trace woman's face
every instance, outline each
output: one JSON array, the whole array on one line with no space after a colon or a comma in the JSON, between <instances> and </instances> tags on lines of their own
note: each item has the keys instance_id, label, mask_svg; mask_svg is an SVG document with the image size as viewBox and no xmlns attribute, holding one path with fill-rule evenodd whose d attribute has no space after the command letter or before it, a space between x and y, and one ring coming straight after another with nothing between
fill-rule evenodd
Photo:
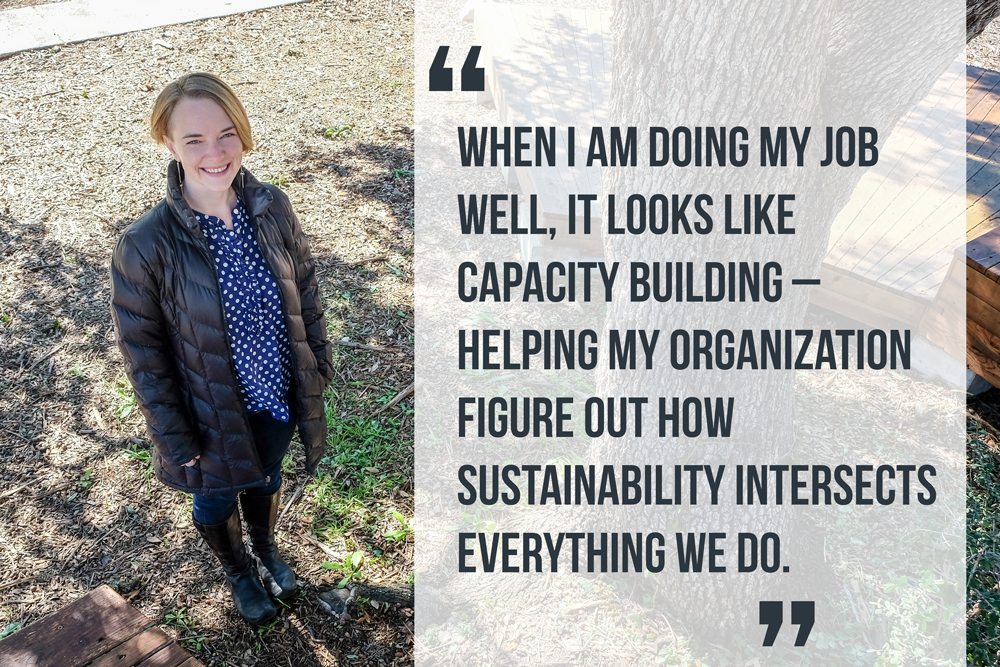
<instances>
[{"instance_id":1,"label":"woman's face","mask_svg":"<svg viewBox=\"0 0 1000 667\"><path fill-rule=\"evenodd\" d=\"M242 162L243 146L232 121L218 103L208 98L185 98L179 100L175 106L168 124L168 134L163 137L164 142L173 156L184 167L184 188L194 195L222 192L230 188Z\"/></svg>"}]
</instances>

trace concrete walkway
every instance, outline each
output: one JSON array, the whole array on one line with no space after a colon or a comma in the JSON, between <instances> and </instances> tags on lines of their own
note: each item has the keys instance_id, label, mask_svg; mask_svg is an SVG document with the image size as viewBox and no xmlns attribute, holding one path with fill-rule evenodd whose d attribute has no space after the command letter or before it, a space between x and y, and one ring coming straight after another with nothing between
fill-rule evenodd
<instances>
[{"instance_id":1,"label":"concrete walkway","mask_svg":"<svg viewBox=\"0 0 1000 667\"><path fill-rule=\"evenodd\" d=\"M26 50L82 41L156 27L236 14L259 9L296 3L304 0L72 0L68 1L0 11L0 57Z\"/></svg>"}]
</instances>

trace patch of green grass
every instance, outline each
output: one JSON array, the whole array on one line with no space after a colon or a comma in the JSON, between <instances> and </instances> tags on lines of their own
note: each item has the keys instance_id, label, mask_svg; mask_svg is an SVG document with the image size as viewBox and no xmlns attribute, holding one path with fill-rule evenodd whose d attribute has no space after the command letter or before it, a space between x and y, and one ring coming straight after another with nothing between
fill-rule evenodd
<instances>
[{"instance_id":1,"label":"patch of green grass","mask_svg":"<svg viewBox=\"0 0 1000 667\"><path fill-rule=\"evenodd\" d=\"M90 369L90 365L86 364L77 363L70 368L68 372L75 377L84 377Z\"/></svg>"},{"instance_id":2,"label":"patch of green grass","mask_svg":"<svg viewBox=\"0 0 1000 667\"><path fill-rule=\"evenodd\" d=\"M392 489L405 483L412 473L412 436L402 432L399 419L386 416L374 419L370 416L378 407L380 398L389 401L396 392L387 389L377 396L344 404L335 404L332 394L328 394L327 410L328 440L327 456L322 460L318 474L307 489L312 500L313 531L321 538L336 538L351 530L360 530L373 537L380 536L384 529L385 509L374 501L385 501ZM342 394L351 395L356 390L340 388ZM366 415L361 418L348 413Z\"/></svg>"},{"instance_id":3,"label":"patch of green grass","mask_svg":"<svg viewBox=\"0 0 1000 667\"><path fill-rule=\"evenodd\" d=\"M971 423L967 435L967 461L968 479L966 496L967 604L966 624L967 632L967 660L969 665L993 665L1000 642L1000 575L1000 531L997 524L1000 517L1000 466L997 461L997 447L990 435Z\"/></svg>"},{"instance_id":4,"label":"patch of green grass","mask_svg":"<svg viewBox=\"0 0 1000 667\"><path fill-rule=\"evenodd\" d=\"M412 180L415 172L413 169L397 169L399 168L393 170L394 178L399 179Z\"/></svg>"},{"instance_id":5,"label":"patch of green grass","mask_svg":"<svg viewBox=\"0 0 1000 667\"><path fill-rule=\"evenodd\" d=\"M277 625L282 620L280 616L276 616L272 621L265 625L262 625L257 628L258 633L261 638L264 638L270 635Z\"/></svg>"},{"instance_id":6,"label":"patch of green grass","mask_svg":"<svg viewBox=\"0 0 1000 667\"><path fill-rule=\"evenodd\" d=\"M283 188L287 185L288 179L287 174L276 174L270 178L269 182L273 185Z\"/></svg>"},{"instance_id":7,"label":"patch of green grass","mask_svg":"<svg viewBox=\"0 0 1000 667\"><path fill-rule=\"evenodd\" d=\"M154 473L151 449L142 446L133 442L123 451L123 455L129 459L143 465L143 481L148 493L150 489L150 481ZM130 514L134 513L134 509L128 508Z\"/></svg>"},{"instance_id":8,"label":"patch of green grass","mask_svg":"<svg viewBox=\"0 0 1000 667\"><path fill-rule=\"evenodd\" d=\"M324 132L324 136L335 138L344 136L350 132L354 126L342 124L325 128Z\"/></svg>"}]
</instances>

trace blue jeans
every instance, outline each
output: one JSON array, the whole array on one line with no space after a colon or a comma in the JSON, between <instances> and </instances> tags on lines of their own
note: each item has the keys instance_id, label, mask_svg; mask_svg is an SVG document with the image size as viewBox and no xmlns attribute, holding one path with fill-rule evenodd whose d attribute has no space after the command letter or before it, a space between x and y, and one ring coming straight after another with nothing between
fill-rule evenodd
<instances>
[{"instance_id":1,"label":"blue jeans","mask_svg":"<svg viewBox=\"0 0 1000 667\"><path fill-rule=\"evenodd\" d=\"M251 431L265 477L270 477L270 481L264 486L245 489L241 492L250 496L269 496L279 490L281 485L281 465L296 427L296 414L292 414L288 423L273 418L267 410L250 415ZM237 508L239 492L230 494L213 496L193 495L193 505L192 514L194 521L204 525L212 525L225 522Z\"/></svg>"}]
</instances>

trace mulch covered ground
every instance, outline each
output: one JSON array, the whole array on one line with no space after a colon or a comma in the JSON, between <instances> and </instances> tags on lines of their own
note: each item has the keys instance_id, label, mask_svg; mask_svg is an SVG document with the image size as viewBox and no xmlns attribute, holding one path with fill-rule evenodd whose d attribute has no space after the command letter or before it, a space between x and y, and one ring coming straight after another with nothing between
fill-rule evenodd
<instances>
[{"instance_id":1,"label":"mulch covered ground","mask_svg":"<svg viewBox=\"0 0 1000 667\"><path fill-rule=\"evenodd\" d=\"M374 584L412 584L412 534L392 514L412 517L412 398L405 391L412 383L413 10L411 2L316 1L13 55L0 62L0 632L30 624L103 583L112 584L139 609L178 638L206 665L263 665L406 664L412 661L412 610L361 598L346 621L323 612L316 595L335 586L345 570L328 568L349 553L362 553L365 563L351 578ZM258 147L243 163L259 178L285 188L313 245L332 338L337 340L337 379L330 393L331 447L344 455L328 461L318 480L305 478L297 448L288 459L280 545L307 588L271 627L258 630L245 625L232 608L220 569L190 524L190 499L150 479L149 442L124 375L109 316L108 260L120 232L163 197L168 154L146 137L146 119L154 99L166 83L189 71L211 71L233 85L249 111ZM392 461L353 466L345 423L369 416L366 428L385 434ZM362 477L369 486L335 522L330 517L331 497L356 487ZM375 411L402 392L405 397L376 416Z\"/></svg>"}]
</instances>

